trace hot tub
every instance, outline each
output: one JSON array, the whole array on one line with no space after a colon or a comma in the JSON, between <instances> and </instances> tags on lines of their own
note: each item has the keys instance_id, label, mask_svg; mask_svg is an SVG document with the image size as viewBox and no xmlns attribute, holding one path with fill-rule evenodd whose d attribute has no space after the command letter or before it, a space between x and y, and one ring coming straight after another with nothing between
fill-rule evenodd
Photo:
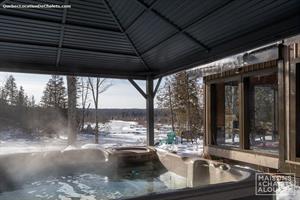
<instances>
[{"instance_id":1,"label":"hot tub","mask_svg":"<svg viewBox=\"0 0 300 200\"><path fill-rule=\"evenodd\" d=\"M181 199L185 198L190 199L199 199L200 195L203 199L226 199L246 197L252 196L254 192L253 172L213 161L197 158L186 158L170 153L163 151L159 151L152 148L138 147L128 148L102 149L74 149L76 150L31 153L27 153L8 155L0 157L0 200L10 200L61 199L65 200L70 199L85 199L89 200L98 199L117 199L121 198L136 199Z\"/></svg>"}]
</instances>

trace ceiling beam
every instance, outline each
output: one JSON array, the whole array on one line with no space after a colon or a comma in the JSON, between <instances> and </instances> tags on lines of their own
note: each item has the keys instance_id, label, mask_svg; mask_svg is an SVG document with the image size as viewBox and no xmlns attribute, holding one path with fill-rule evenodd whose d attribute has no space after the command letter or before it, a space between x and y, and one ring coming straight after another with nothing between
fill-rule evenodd
<instances>
[{"instance_id":1,"label":"ceiling beam","mask_svg":"<svg viewBox=\"0 0 300 200\"><path fill-rule=\"evenodd\" d=\"M120 30L125 36L128 40L136 54L140 59L145 67L148 71L151 71L150 67L148 65L140 53L137 49L130 37L128 33L126 31L122 26L119 20L114 13L111 7L107 1L108 0L103 0L104 4L114 20L118 26Z\"/></svg>"},{"instance_id":2,"label":"ceiling beam","mask_svg":"<svg viewBox=\"0 0 300 200\"><path fill-rule=\"evenodd\" d=\"M62 23L61 27L60 36L58 47L57 54L56 62L56 66L59 66L60 62L61 54L61 49L63 44L64 34L66 20L67 14L67 8L64 8L62 19ZM64 3L64 5L68 5L69 4L69 0L65 0Z\"/></svg>"},{"instance_id":3,"label":"ceiling beam","mask_svg":"<svg viewBox=\"0 0 300 200\"><path fill-rule=\"evenodd\" d=\"M147 99L147 95L146 94L140 87L133 79L128 79L128 80L138 91L145 99Z\"/></svg>"},{"instance_id":4,"label":"ceiling beam","mask_svg":"<svg viewBox=\"0 0 300 200\"><path fill-rule=\"evenodd\" d=\"M7 72L11 72L41 74L46 75L44 74L54 75L52 74L63 75L72 75L86 77L95 77L108 78L125 79L132 78L130 79L141 80L145 80L147 76L147 74L139 73L135 73L119 72L115 70L100 70L97 68L88 68L84 67L80 68L76 68L76 70L74 70L72 66L60 66L59 71L57 69L54 65L48 65L42 64L44 65L33 63L13 63L1 62L0 65L0 71Z\"/></svg>"},{"instance_id":5,"label":"ceiling beam","mask_svg":"<svg viewBox=\"0 0 300 200\"><path fill-rule=\"evenodd\" d=\"M139 0L136 0L136 2L137 2L147 10L147 11L151 11L153 13L161 19L176 29L178 33L182 33L184 35L192 41L196 43L207 51L211 50L210 49L209 47L191 35L185 31L180 27L161 14L157 11L155 10L151 7L147 5L143 2Z\"/></svg>"},{"instance_id":6,"label":"ceiling beam","mask_svg":"<svg viewBox=\"0 0 300 200\"><path fill-rule=\"evenodd\" d=\"M230 4L236 0L229 0L227 1L223 1L223 3L215 8L207 12L205 15L197 17L197 18L189 23L182 27L182 31L186 31L186 30L200 21L203 20L208 17L212 14L217 12L218 11L222 9Z\"/></svg>"},{"instance_id":7,"label":"ceiling beam","mask_svg":"<svg viewBox=\"0 0 300 200\"><path fill-rule=\"evenodd\" d=\"M158 83L157 81L156 86L154 90L153 95L155 97L157 92L162 80L162 77L161 76L158 80Z\"/></svg>"},{"instance_id":8,"label":"ceiling beam","mask_svg":"<svg viewBox=\"0 0 300 200\"><path fill-rule=\"evenodd\" d=\"M132 25L148 10L144 9L143 10L130 24L126 27L126 30L129 30ZM152 8L155 6L158 1L159 0L154 0L149 7Z\"/></svg>"},{"instance_id":9,"label":"ceiling beam","mask_svg":"<svg viewBox=\"0 0 300 200\"><path fill-rule=\"evenodd\" d=\"M182 28L182 29L174 33L165 39L154 45L145 50L142 54L143 55L152 50L153 49L154 49L161 45L172 38L181 33L186 32L188 28L189 28L200 21L206 18L217 11L227 6L232 2L235 0L227 0L229 1L224 1L224 4L222 4L219 6L213 9L204 15L197 18L183 27Z\"/></svg>"}]
</instances>

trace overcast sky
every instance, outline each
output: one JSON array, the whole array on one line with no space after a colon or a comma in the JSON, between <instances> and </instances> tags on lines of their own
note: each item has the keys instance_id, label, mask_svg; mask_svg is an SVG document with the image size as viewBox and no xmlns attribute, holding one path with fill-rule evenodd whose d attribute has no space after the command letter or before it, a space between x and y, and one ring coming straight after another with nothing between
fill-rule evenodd
<instances>
[{"instance_id":1,"label":"overcast sky","mask_svg":"<svg viewBox=\"0 0 300 200\"><path fill-rule=\"evenodd\" d=\"M146 103L144 98L140 94L127 80L113 79L107 79L112 83L112 87L109 88L105 93L101 94L100 99L100 107L103 108L145 108ZM11 74L16 78L17 87L23 86L25 91L28 96L34 95L35 99L36 99L36 103L39 103L47 82L49 81L50 75L29 74L21 73L0 72L0 86L3 86L7 77ZM137 81L140 86L145 89L145 81ZM65 85L66 87L66 80Z\"/></svg>"}]
</instances>

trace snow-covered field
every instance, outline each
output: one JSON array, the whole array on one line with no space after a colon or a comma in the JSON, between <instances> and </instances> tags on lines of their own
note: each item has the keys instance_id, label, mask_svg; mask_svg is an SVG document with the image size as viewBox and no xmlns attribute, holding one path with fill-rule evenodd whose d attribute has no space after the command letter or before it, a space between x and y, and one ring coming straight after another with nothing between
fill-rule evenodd
<instances>
[{"instance_id":1,"label":"snow-covered field","mask_svg":"<svg viewBox=\"0 0 300 200\"><path fill-rule=\"evenodd\" d=\"M0 132L0 154L4 154L28 152L48 151L55 150L64 150L67 146L67 135L58 135L54 137L38 137L30 136L20 132L19 130L7 130ZM103 148L129 146L142 146L146 145L146 129L135 122L129 122L117 120L113 120L108 123L100 125L99 145ZM167 144L161 143L158 148L173 152L185 156L198 156L202 154L203 145L202 140L198 139L196 143L186 142L175 144ZM94 135L90 134L79 134L77 137L77 143L71 148L80 148L84 145L94 143ZM155 130L155 142L166 140L168 129L164 127L159 130ZM91 123L91 127L95 126ZM181 141L179 137L177 141Z\"/></svg>"}]
</instances>

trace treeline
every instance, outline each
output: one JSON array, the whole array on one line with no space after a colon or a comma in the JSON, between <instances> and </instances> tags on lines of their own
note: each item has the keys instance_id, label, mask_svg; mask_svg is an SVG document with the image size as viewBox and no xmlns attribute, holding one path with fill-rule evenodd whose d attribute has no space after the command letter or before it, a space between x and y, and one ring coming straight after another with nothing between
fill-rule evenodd
<instances>
[{"instance_id":1,"label":"treeline","mask_svg":"<svg viewBox=\"0 0 300 200\"><path fill-rule=\"evenodd\" d=\"M18 90L15 79L11 74L7 79L4 85L5 86L0 87L0 103L1 107L6 106L4 105L9 105L23 107L21 106L31 107L35 106L35 101L34 96L28 97L28 96L25 92L22 86L21 85L19 89Z\"/></svg>"},{"instance_id":2,"label":"treeline","mask_svg":"<svg viewBox=\"0 0 300 200\"><path fill-rule=\"evenodd\" d=\"M104 122L106 122L110 120L117 120L132 121L136 121L140 123L141 124L145 124L146 120L146 110L144 109L99 109L98 111L99 121L103 123ZM155 109L154 116L155 122L157 123L166 124L170 123L169 117L168 110L164 109ZM94 121L94 117L96 112L95 109L87 109L86 112L86 122L91 123L95 122ZM78 109L80 114L81 110L79 109Z\"/></svg>"},{"instance_id":3,"label":"treeline","mask_svg":"<svg viewBox=\"0 0 300 200\"><path fill-rule=\"evenodd\" d=\"M67 122L67 100L66 89L64 85L63 78L55 75L50 78L45 88L40 102L36 103L34 96L28 96L21 85L18 89L14 76L10 75L2 86L0 86L0 129L22 129L24 133L35 134L45 134L49 135L56 134L66 126Z\"/></svg>"},{"instance_id":4,"label":"treeline","mask_svg":"<svg viewBox=\"0 0 300 200\"><path fill-rule=\"evenodd\" d=\"M7 129L21 129L26 133L32 134L53 135L57 134L61 132L66 132L67 126L68 110L68 100L67 89L62 76L52 75L46 84L40 101L36 103L34 96L29 96L22 86L17 87L16 80L11 74L6 80L3 85L0 85L0 130ZM94 103L93 107L99 103L99 95L108 88L109 84L105 84L103 80L96 78L77 78L76 90L77 96L77 110L76 114L78 131L82 129L86 123L97 123L104 123L110 120L121 120L136 121L144 125L146 121L146 109L100 109L90 108L90 104ZM155 122L164 124L169 123L169 115L167 110L163 109L155 109Z\"/></svg>"}]
</instances>

